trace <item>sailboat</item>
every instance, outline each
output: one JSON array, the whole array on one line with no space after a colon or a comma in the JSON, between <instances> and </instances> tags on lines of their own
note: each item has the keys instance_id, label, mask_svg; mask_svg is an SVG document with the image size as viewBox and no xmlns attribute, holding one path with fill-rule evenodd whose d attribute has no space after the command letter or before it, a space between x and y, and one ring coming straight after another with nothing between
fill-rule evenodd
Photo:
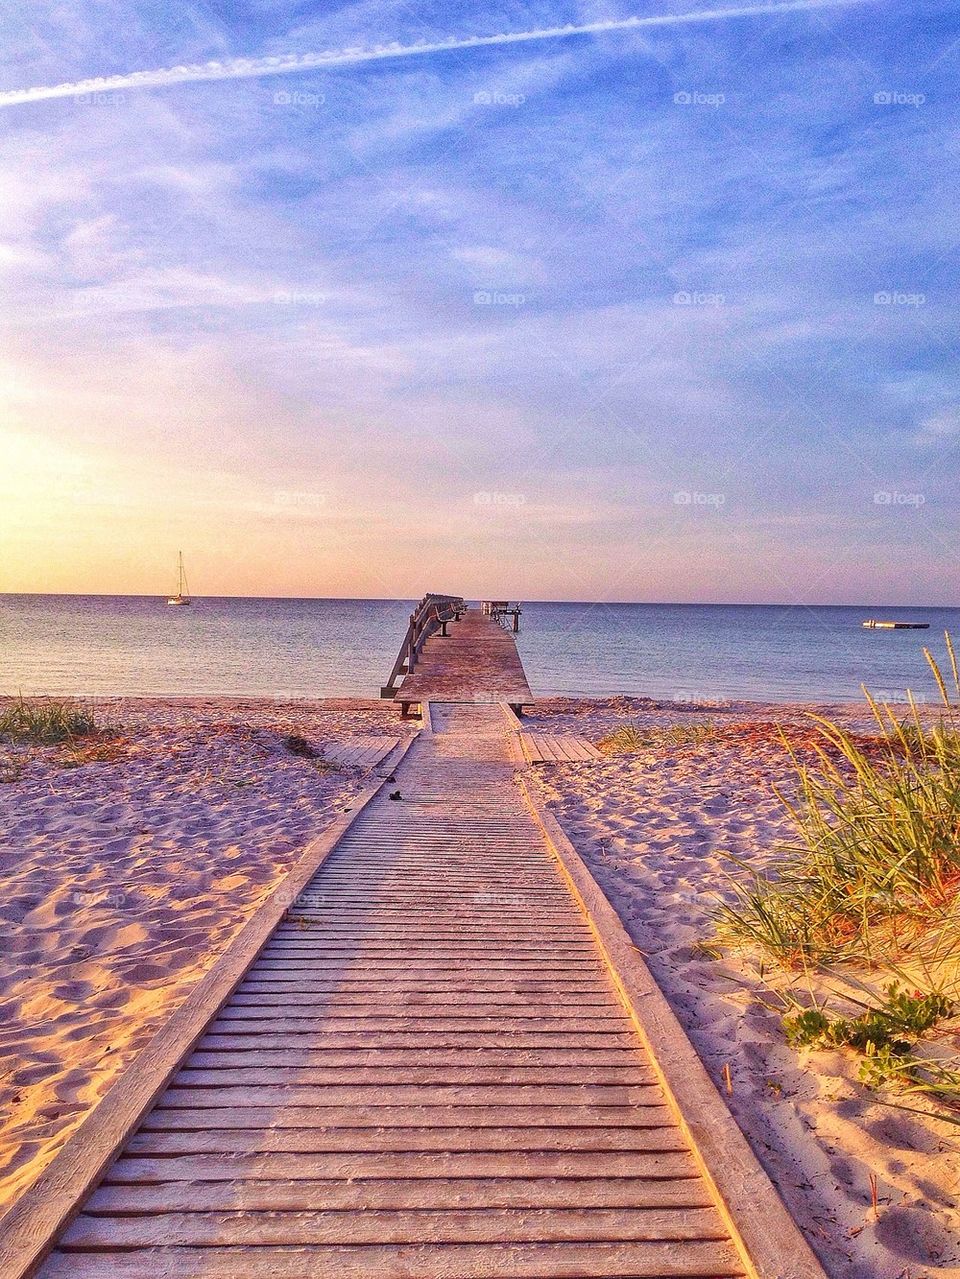
<instances>
[{"instance_id":1,"label":"sailboat","mask_svg":"<svg viewBox=\"0 0 960 1279\"><path fill-rule=\"evenodd\" d=\"M182 550L180 551L178 561L178 589L176 594L167 598L167 604L177 606L186 606L192 603L189 593L184 570Z\"/></svg>"}]
</instances>

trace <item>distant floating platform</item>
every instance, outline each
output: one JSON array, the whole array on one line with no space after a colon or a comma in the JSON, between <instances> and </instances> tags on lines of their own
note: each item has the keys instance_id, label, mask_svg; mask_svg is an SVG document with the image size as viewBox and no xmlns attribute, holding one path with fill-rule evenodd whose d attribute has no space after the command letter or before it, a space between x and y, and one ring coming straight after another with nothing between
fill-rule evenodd
<instances>
[{"instance_id":1,"label":"distant floating platform","mask_svg":"<svg viewBox=\"0 0 960 1279\"><path fill-rule=\"evenodd\" d=\"M869 619L862 622L863 628L872 629L928 629L930 624L919 622L897 621Z\"/></svg>"}]
</instances>

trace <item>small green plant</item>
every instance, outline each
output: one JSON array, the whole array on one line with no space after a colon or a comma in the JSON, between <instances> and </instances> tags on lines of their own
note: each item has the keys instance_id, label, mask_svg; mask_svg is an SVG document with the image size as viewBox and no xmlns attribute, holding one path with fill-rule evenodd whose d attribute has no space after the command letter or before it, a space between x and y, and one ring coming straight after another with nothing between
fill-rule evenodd
<instances>
[{"instance_id":1,"label":"small green plant","mask_svg":"<svg viewBox=\"0 0 960 1279\"><path fill-rule=\"evenodd\" d=\"M756 945L789 968L845 959L879 962L957 937L960 882L960 681L954 649L949 634L945 637L957 699L951 697L936 659L924 649L944 703L940 725L928 730L911 698L912 719L906 726L865 693L881 732L870 750L835 723L812 715L819 737L813 764L802 763L782 736L797 775L798 800L774 788L794 822L799 842L781 848L777 874L761 874L734 858L747 877L733 880L734 900L719 907L716 937L721 944Z\"/></svg>"},{"instance_id":2,"label":"small green plant","mask_svg":"<svg viewBox=\"0 0 960 1279\"><path fill-rule=\"evenodd\" d=\"M884 999L878 1006L868 1007L856 1017L830 1017L822 1007L805 1008L784 1017L783 1024L788 1042L797 1048L850 1047L862 1053L887 1049L896 1054L908 1053L912 1042L954 1013L954 1002L939 992L923 994L918 991L911 994L901 988L899 982L895 981L884 988Z\"/></svg>"},{"instance_id":3,"label":"small green plant","mask_svg":"<svg viewBox=\"0 0 960 1279\"><path fill-rule=\"evenodd\" d=\"M644 728L636 721L630 721L599 741L599 749L606 754L636 753L642 750L672 746L695 745L710 739L714 734L716 726L712 720L696 724L679 724L661 728Z\"/></svg>"},{"instance_id":4,"label":"small green plant","mask_svg":"<svg viewBox=\"0 0 960 1279\"><path fill-rule=\"evenodd\" d=\"M865 1050L859 1069L859 1079L866 1085L877 1090L893 1088L900 1092L925 1097L946 1107L937 1111L938 1118L960 1126L957 1108L960 1103L960 1072L948 1063L915 1055L912 1051L898 1051L894 1045L870 1045Z\"/></svg>"},{"instance_id":5,"label":"small green plant","mask_svg":"<svg viewBox=\"0 0 960 1279\"><path fill-rule=\"evenodd\" d=\"M93 713L70 701L58 702L37 701L29 703L21 694L16 701L0 713L0 737L17 742L46 745L67 742L76 737L92 734L97 730Z\"/></svg>"},{"instance_id":6,"label":"small green plant","mask_svg":"<svg viewBox=\"0 0 960 1279\"><path fill-rule=\"evenodd\" d=\"M831 1020L825 1011L818 1007L800 1009L797 1013L785 1015L781 1020L788 1043L797 1048L820 1047L832 1042L831 1031Z\"/></svg>"},{"instance_id":7,"label":"small green plant","mask_svg":"<svg viewBox=\"0 0 960 1279\"><path fill-rule=\"evenodd\" d=\"M818 1049L841 1048L853 1051L859 1058L859 1080L870 1087L922 1095L946 1108L936 1113L949 1123L960 1124L957 1107L960 1102L960 1072L953 1068L953 1062L917 1054L917 1042L956 1012L956 1003L941 992L910 992L895 981L885 987L880 1001L868 1004L854 999L863 1010L853 1017L832 1015L824 1006L801 1007L788 996L794 1010L781 1018L787 1041L797 1049Z\"/></svg>"}]
</instances>

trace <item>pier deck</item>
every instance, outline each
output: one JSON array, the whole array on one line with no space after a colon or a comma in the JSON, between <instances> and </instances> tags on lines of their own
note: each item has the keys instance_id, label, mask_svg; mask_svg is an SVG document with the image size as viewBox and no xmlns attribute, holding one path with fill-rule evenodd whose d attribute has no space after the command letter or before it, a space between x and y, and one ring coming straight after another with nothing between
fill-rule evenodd
<instances>
[{"instance_id":1,"label":"pier deck","mask_svg":"<svg viewBox=\"0 0 960 1279\"><path fill-rule=\"evenodd\" d=\"M394 698L404 706L436 702L506 703L517 709L533 704L534 700L513 637L493 617L483 615L475 609L467 609L459 622L450 623L446 637L436 632L426 640L413 671L405 675Z\"/></svg>"}]
</instances>

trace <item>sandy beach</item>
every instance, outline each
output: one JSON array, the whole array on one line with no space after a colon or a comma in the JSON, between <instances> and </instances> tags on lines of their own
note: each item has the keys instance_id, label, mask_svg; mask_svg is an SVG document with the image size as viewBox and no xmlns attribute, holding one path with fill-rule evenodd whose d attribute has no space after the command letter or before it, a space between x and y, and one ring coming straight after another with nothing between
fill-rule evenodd
<instances>
[{"instance_id":1,"label":"sandy beach","mask_svg":"<svg viewBox=\"0 0 960 1279\"><path fill-rule=\"evenodd\" d=\"M526 722L534 730L576 732L595 743L628 721L653 730L706 722L716 730L700 744L663 741L637 754L608 756L602 762L541 765L535 770L545 798L611 900L749 1140L829 1270L838 1279L930 1279L956 1275L960 1260L960 1128L894 1107L858 1082L853 1054L837 1051L799 1054L785 1043L775 994L788 981L744 956L709 957L697 947L711 933L711 917L719 898L729 895L727 852L761 869L777 843L790 838L791 826L770 785L789 787L791 772L773 725L789 725L802 742L808 708L743 703L712 706L658 704L645 699L616 699L544 701ZM860 733L873 727L861 705L815 708ZM870 1175L877 1177L878 1213L872 1209ZM855 973L877 989L881 974Z\"/></svg>"},{"instance_id":2,"label":"sandy beach","mask_svg":"<svg viewBox=\"0 0 960 1279\"><path fill-rule=\"evenodd\" d=\"M115 1078L212 963L307 843L352 802L369 770L331 766L293 754L282 744L286 735L299 734L315 748L350 734L402 736L396 711L374 701L299 702L205 700L100 699L94 706L100 733L73 746L15 747L0 743L0 917L4 939L0 961L0 1205L6 1205L33 1180Z\"/></svg>"},{"instance_id":3,"label":"sandy beach","mask_svg":"<svg viewBox=\"0 0 960 1279\"><path fill-rule=\"evenodd\" d=\"M0 867L5 944L0 969L0 1054L3 1060L0 1201L8 1203L34 1178L314 836L351 802L366 775L291 754L283 739L294 732L316 747L350 734L397 735L407 731L394 707L369 701L280 702L208 700L106 699L95 705L101 732L70 747L3 747L0 753ZM742 703L711 706L624 698L545 700L526 718L527 728L547 732L575 732L594 742L628 722L653 730L706 723L712 730L702 742L659 740L638 754L607 756L601 761L536 766L537 784L619 912L739 1122L835 1279L941 1279L960 1265L960 1129L894 1109L857 1082L855 1062L840 1052L799 1055L787 1046L770 993L777 981L745 957L702 953L716 899L728 891L723 852L762 867L789 826L770 783L789 781L789 768L774 725L786 724L803 737L805 708ZM861 707L833 708L852 729L869 729ZM871 1208L870 1174L877 1177L878 1212Z\"/></svg>"}]
</instances>

